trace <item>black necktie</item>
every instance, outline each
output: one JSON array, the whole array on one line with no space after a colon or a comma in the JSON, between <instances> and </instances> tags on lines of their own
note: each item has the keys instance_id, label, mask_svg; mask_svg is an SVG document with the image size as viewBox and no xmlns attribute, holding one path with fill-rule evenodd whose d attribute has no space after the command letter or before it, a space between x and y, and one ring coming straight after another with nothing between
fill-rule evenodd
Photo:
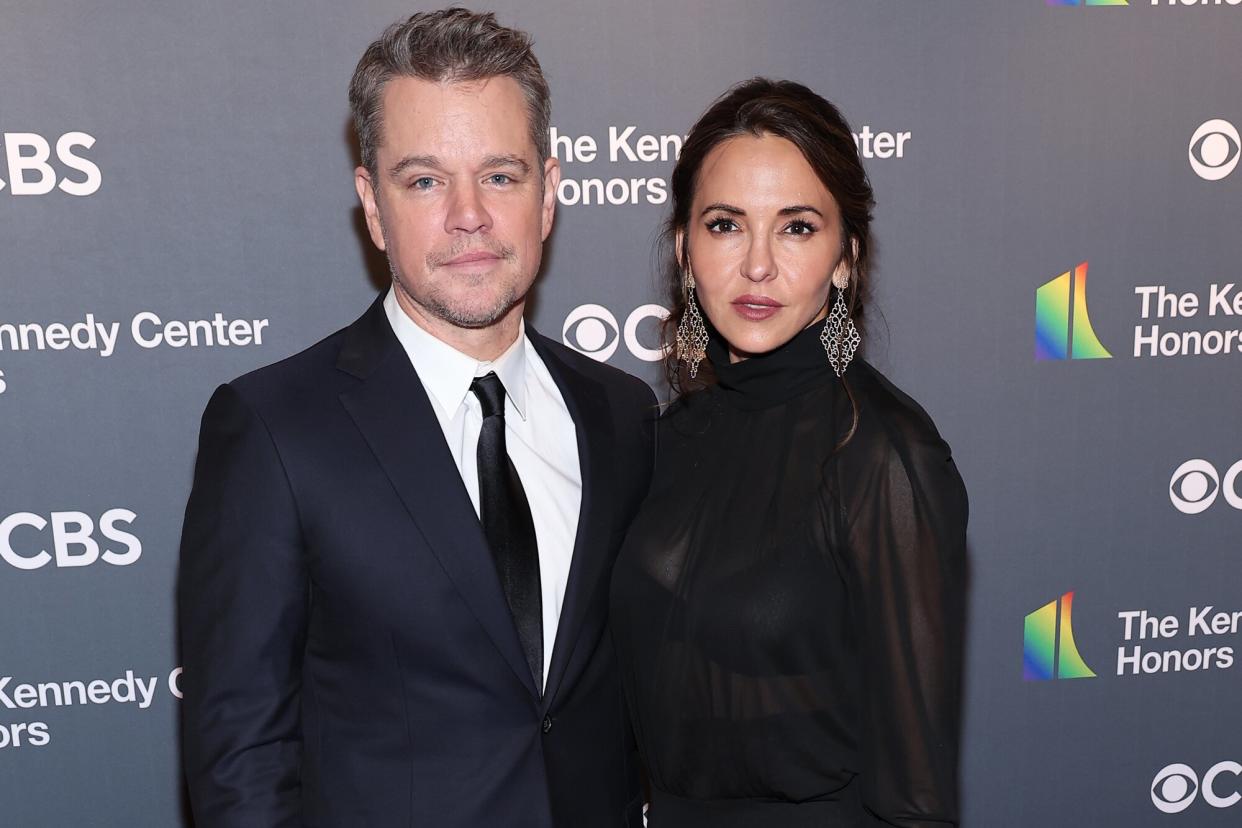
<instances>
[{"instance_id":1,"label":"black necktie","mask_svg":"<svg viewBox=\"0 0 1242 828\"><path fill-rule=\"evenodd\" d=\"M472 381L471 390L480 401L483 420L478 442L477 453L481 521L523 649L537 688L542 694L543 660L542 599L537 542L530 508L519 476L507 453L504 414L505 388L494 372Z\"/></svg>"}]
</instances>

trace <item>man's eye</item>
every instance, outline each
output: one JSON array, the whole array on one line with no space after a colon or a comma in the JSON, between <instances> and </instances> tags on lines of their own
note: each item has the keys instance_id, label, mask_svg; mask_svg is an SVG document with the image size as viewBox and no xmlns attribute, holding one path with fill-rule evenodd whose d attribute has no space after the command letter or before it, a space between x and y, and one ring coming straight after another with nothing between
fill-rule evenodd
<instances>
[{"instance_id":1,"label":"man's eye","mask_svg":"<svg viewBox=\"0 0 1242 828\"><path fill-rule=\"evenodd\" d=\"M732 232L737 229L736 223L730 219L726 218L717 218L708 222L707 229L713 233L723 233Z\"/></svg>"},{"instance_id":2,"label":"man's eye","mask_svg":"<svg viewBox=\"0 0 1242 828\"><path fill-rule=\"evenodd\" d=\"M434 180L430 177L425 176L417 178L413 181L411 186L416 189L428 189L434 185Z\"/></svg>"},{"instance_id":3,"label":"man's eye","mask_svg":"<svg viewBox=\"0 0 1242 828\"><path fill-rule=\"evenodd\" d=\"M509 175L497 173L490 176L489 181L494 184L501 185L507 184L512 182L512 179Z\"/></svg>"}]
</instances>

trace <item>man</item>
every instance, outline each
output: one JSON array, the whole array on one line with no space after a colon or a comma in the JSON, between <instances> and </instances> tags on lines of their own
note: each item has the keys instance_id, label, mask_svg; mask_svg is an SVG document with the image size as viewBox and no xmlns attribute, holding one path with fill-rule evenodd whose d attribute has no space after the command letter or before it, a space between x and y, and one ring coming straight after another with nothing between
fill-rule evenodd
<instances>
[{"instance_id":1,"label":"man","mask_svg":"<svg viewBox=\"0 0 1242 828\"><path fill-rule=\"evenodd\" d=\"M605 617L610 570L627 523L646 491L651 473L653 394L640 381L586 359L524 327L521 315L553 221L559 167L548 151L548 89L524 34L498 26L493 16L452 9L410 17L368 48L352 80L350 98L362 152L355 180L373 241L388 256L394 284L358 321L307 350L219 388L204 413L196 473L183 530L179 599L184 675L184 761L197 828L480 826L579 828L639 825L641 807L631 741Z\"/></svg>"}]
</instances>

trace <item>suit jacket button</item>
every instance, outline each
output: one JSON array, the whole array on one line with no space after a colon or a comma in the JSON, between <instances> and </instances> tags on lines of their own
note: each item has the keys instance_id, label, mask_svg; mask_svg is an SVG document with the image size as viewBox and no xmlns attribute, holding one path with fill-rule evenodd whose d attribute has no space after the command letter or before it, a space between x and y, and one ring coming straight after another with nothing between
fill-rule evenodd
<instances>
[{"instance_id":1,"label":"suit jacket button","mask_svg":"<svg viewBox=\"0 0 1242 828\"><path fill-rule=\"evenodd\" d=\"M542 732L545 734L549 733L552 728L553 723L550 717L545 716L542 722Z\"/></svg>"}]
</instances>

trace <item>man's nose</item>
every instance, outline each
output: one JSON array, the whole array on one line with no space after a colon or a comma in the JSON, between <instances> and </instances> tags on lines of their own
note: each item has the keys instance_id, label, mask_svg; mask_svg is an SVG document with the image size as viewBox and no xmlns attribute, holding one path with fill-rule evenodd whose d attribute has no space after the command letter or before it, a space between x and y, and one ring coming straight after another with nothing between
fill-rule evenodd
<instances>
[{"instance_id":1,"label":"man's nose","mask_svg":"<svg viewBox=\"0 0 1242 828\"><path fill-rule=\"evenodd\" d=\"M451 196L445 223L445 230L450 233L462 232L473 233L490 228L493 221L476 187L472 185L455 188Z\"/></svg>"}]
</instances>

